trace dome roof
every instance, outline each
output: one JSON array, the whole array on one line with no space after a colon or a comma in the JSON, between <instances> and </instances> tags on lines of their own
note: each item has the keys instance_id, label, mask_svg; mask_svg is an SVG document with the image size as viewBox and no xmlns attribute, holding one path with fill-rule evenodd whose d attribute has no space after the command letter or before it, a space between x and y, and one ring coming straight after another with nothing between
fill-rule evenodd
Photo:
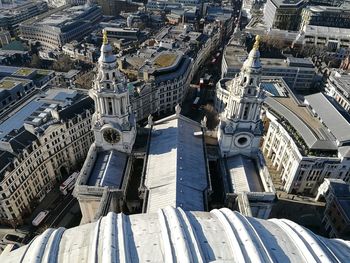
<instances>
[{"instance_id":1,"label":"dome roof","mask_svg":"<svg viewBox=\"0 0 350 263\"><path fill-rule=\"evenodd\" d=\"M250 68L257 69L261 68L260 56L259 47L260 38L261 37L257 36L253 47L249 53L248 57L244 63L243 66L243 70L244 68L248 69Z\"/></svg>"},{"instance_id":2,"label":"dome roof","mask_svg":"<svg viewBox=\"0 0 350 263\"><path fill-rule=\"evenodd\" d=\"M111 213L94 223L83 225L67 230L63 228L55 229L48 229L29 244L5 255L0 255L0 262L128 262L255 262L346 262L350 256L350 246L349 242L337 239L328 239L319 236L289 220L281 219L273 219L267 220L245 217L239 213L225 208L208 212L190 212L168 207L156 213L129 215Z\"/></svg>"},{"instance_id":3,"label":"dome roof","mask_svg":"<svg viewBox=\"0 0 350 263\"><path fill-rule=\"evenodd\" d=\"M104 30L103 31L103 42L100 50L101 52L99 53L101 53L98 61L104 63L112 63L116 61L116 58L114 54L113 53L113 49L111 45L109 44L107 36L107 32Z\"/></svg>"}]
</instances>

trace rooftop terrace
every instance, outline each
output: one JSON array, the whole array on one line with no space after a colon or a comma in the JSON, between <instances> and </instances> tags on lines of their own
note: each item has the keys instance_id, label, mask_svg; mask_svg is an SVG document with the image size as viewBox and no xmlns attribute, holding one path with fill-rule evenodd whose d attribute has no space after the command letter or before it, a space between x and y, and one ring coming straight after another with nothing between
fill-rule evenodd
<instances>
[{"instance_id":1,"label":"rooftop terrace","mask_svg":"<svg viewBox=\"0 0 350 263\"><path fill-rule=\"evenodd\" d=\"M177 57L177 54L173 53L165 53L157 56L154 60L154 66L157 68L162 68L171 66L175 61Z\"/></svg>"},{"instance_id":2,"label":"rooftop terrace","mask_svg":"<svg viewBox=\"0 0 350 263\"><path fill-rule=\"evenodd\" d=\"M294 140L302 154L308 155L309 154L315 154L319 151L337 151L336 139L323 124L305 104L298 100L290 89L285 84L285 94L282 96L268 96L265 101L271 111L278 117L281 124L286 130Z\"/></svg>"},{"instance_id":3,"label":"rooftop terrace","mask_svg":"<svg viewBox=\"0 0 350 263\"><path fill-rule=\"evenodd\" d=\"M21 68L14 73L14 74L20 76L28 76L34 72L36 70L29 68Z\"/></svg>"},{"instance_id":4,"label":"rooftop terrace","mask_svg":"<svg viewBox=\"0 0 350 263\"><path fill-rule=\"evenodd\" d=\"M30 80L22 79L18 78L6 77L1 80L0 81L0 91L1 89L6 90L11 89L15 87L20 84L26 84L30 82Z\"/></svg>"}]
</instances>

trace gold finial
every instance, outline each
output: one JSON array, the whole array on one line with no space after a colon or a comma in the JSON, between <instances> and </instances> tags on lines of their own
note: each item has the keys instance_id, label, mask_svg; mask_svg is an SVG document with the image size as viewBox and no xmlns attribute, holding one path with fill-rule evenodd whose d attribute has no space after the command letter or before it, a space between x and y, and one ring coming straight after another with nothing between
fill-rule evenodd
<instances>
[{"instance_id":1,"label":"gold finial","mask_svg":"<svg viewBox=\"0 0 350 263\"><path fill-rule=\"evenodd\" d=\"M255 39L255 42L253 48L254 50L258 50L259 49L259 45L261 37L258 35L257 35Z\"/></svg>"},{"instance_id":2,"label":"gold finial","mask_svg":"<svg viewBox=\"0 0 350 263\"><path fill-rule=\"evenodd\" d=\"M103 43L104 45L109 43L108 42L107 32L104 28L102 32L103 32Z\"/></svg>"}]
</instances>

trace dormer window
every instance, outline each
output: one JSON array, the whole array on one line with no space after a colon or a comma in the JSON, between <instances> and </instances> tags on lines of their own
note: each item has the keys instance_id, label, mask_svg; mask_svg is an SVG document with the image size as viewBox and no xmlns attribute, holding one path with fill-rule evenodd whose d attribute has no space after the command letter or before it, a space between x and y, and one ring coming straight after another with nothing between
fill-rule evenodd
<instances>
[{"instance_id":1,"label":"dormer window","mask_svg":"<svg viewBox=\"0 0 350 263\"><path fill-rule=\"evenodd\" d=\"M109 74L108 73L104 74L106 75L106 80L109 80Z\"/></svg>"}]
</instances>

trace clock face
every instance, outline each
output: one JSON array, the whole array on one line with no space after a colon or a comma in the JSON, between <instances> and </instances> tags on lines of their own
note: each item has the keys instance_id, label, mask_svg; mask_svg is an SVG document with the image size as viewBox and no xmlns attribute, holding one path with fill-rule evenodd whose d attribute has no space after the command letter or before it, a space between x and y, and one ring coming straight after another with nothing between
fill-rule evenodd
<instances>
[{"instance_id":1,"label":"clock face","mask_svg":"<svg viewBox=\"0 0 350 263\"><path fill-rule=\"evenodd\" d=\"M118 143L120 140L120 135L118 131L114 129L110 128L108 128L103 131L103 137L106 142L113 144Z\"/></svg>"}]
</instances>

